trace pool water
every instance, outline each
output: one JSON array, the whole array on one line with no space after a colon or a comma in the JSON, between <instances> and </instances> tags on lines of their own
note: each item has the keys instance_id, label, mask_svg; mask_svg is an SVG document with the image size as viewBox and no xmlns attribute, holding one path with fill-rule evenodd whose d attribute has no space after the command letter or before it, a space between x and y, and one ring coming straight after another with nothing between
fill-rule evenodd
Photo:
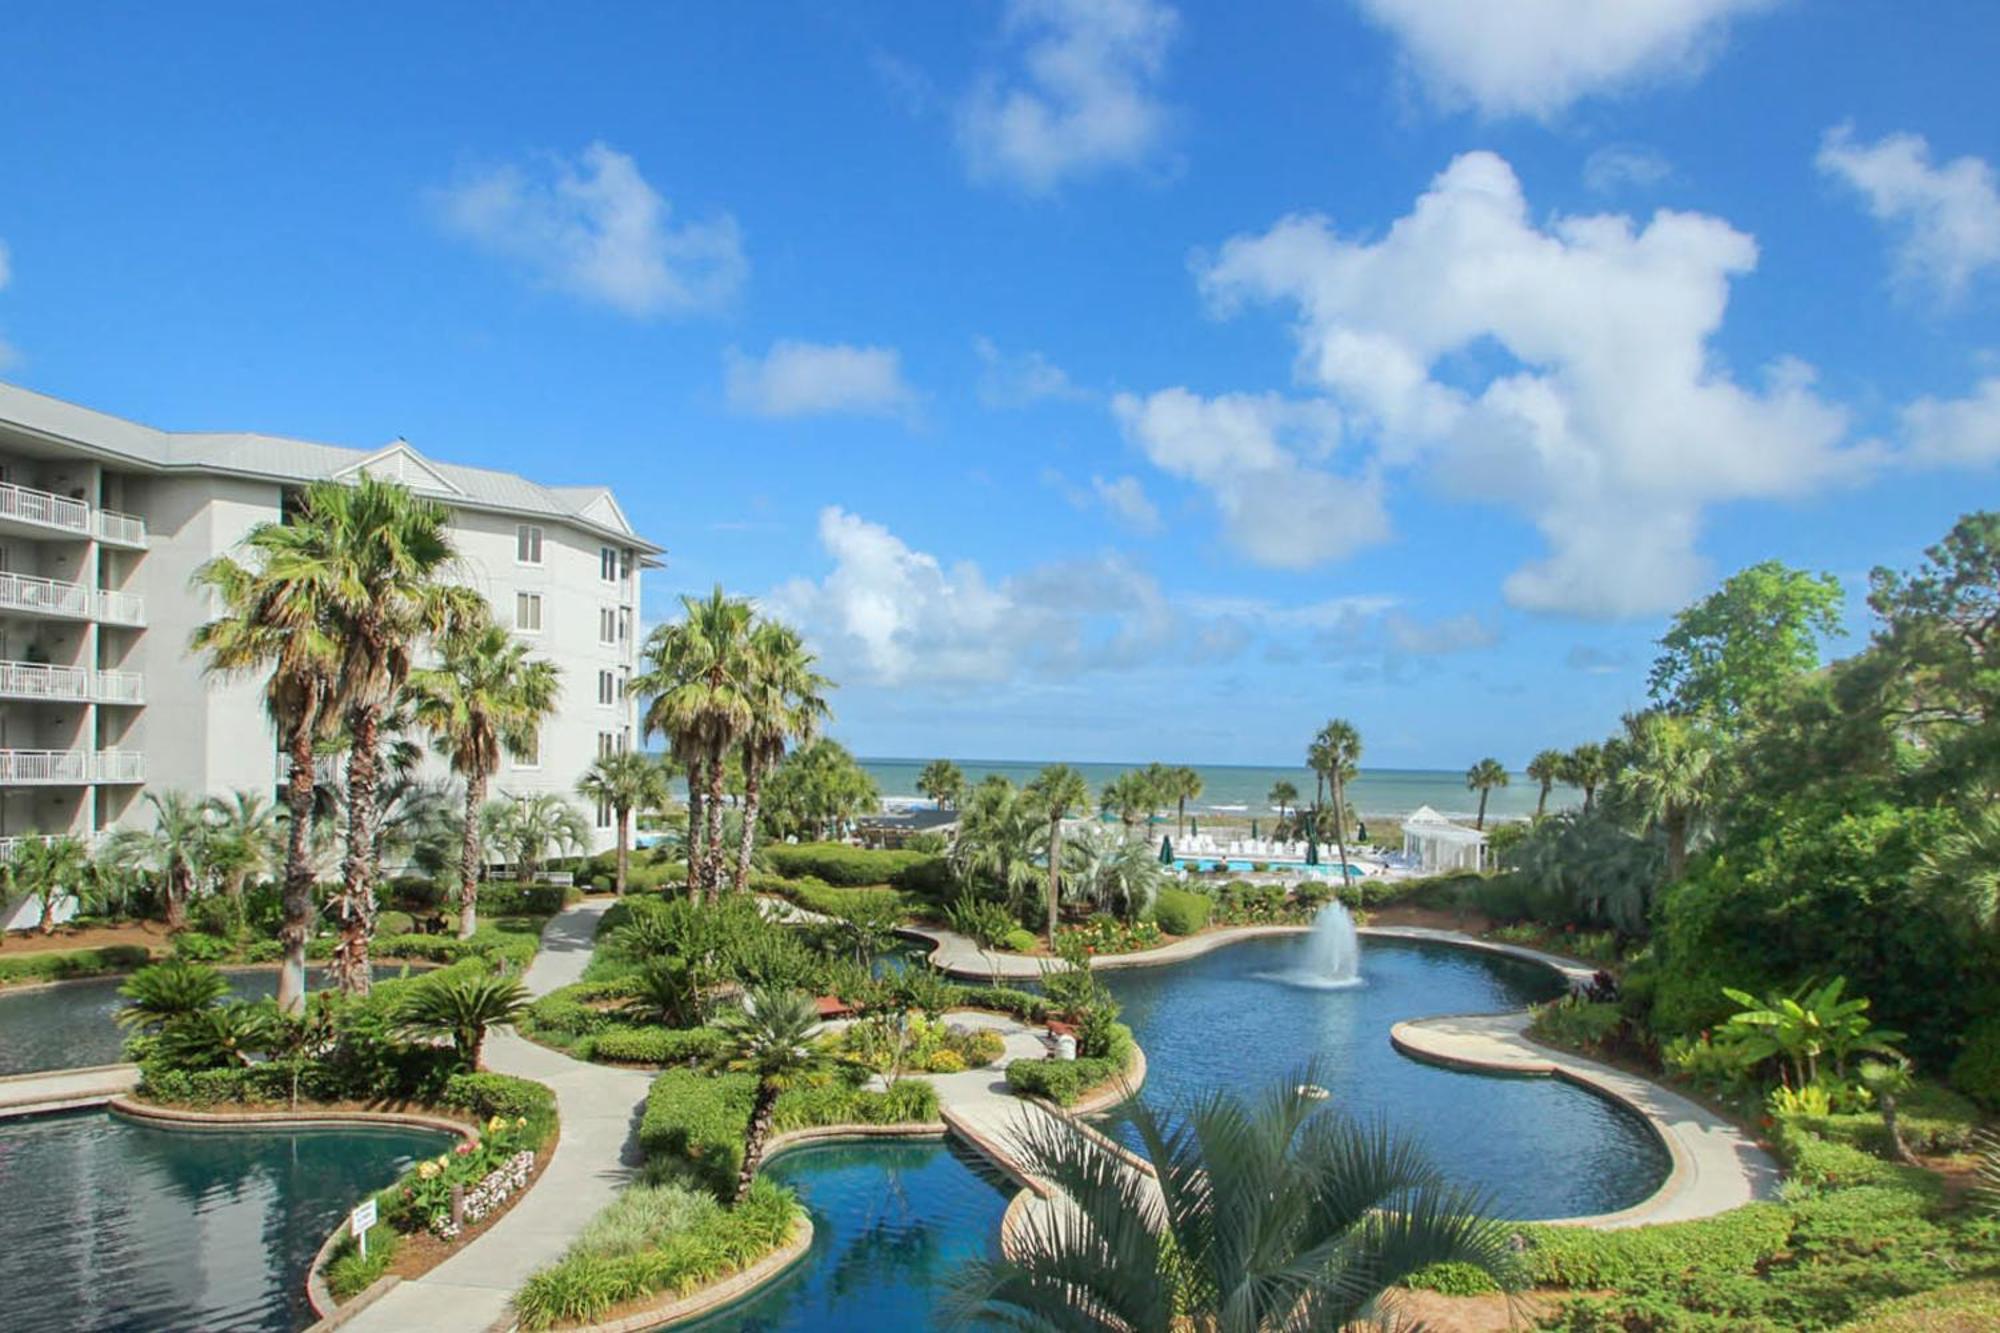
<instances>
[{"instance_id":1,"label":"pool water","mask_svg":"<svg viewBox=\"0 0 2000 1333\"><path fill-rule=\"evenodd\" d=\"M967 1150L944 1140L835 1143L795 1150L775 1160L765 1174L794 1190L811 1212L815 1232L811 1250L786 1276L748 1300L690 1326L704 1333L778 1333L783 1330L842 1333L943 1327L938 1298L964 1261L997 1256L1000 1221L1013 1191Z\"/></svg>"},{"instance_id":2,"label":"pool water","mask_svg":"<svg viewBox=\"0 0 2000 1333\"><path fill-rule=\"evenodd\" d=\"M1664 1147L1636 1115L1584 1089L1550 1078L1512 1078L1443 1069L1402 1056L1388 1043L1389 1028L1407 1018L1518 1009L1559 995L1563 987L1543 965L1448 946L1363 938L1360 985L1349 989L1314 988L1299 976L1305 936L1251 938L1179 964L1115 971L1104 975L1147 1057L1146 1099L1157 1107L1209 1090L1257 1091L1288 1077L1309 1057L1319 1058L1318 1081L1332 1093L1330 1105L1362 1121L1381 1119L1420 1142L1447 1179L1483 1194L1493 1214L1522 1219L1551 1218L1613 1211L1642 1201L1664 1180L1671 1162ZM1114 1114L1109 1127L1131 1143L1131 1129Z\"/></svg>"},{"instance_id":3,"label":"pool water","mask_svg":"<svg viewBox=\"0 0 2000 1333\"><path fill-rule=\"evenodd\" d=\"M1225 860L1217 858L1177 858L1174 862L1175 868L1203 873L1225 870L1232 872L1250 872L1260 867L1271 872L1308 878L1334 878L1337 872L1335 867L1327 864L1309 865L1302 862L1270 859L1233 858ZM1360 866L1348 864L1345 872L1350 879L1365 878L1368 872Z\"/></svg>"},{"instance_id":4,"label":"pool water","mask_svg":"<svg viewBox=\"0 0 2000 1333\"><path fill-rule=\"evenodd\" d=\"M121 1062L124 1032L115 1025L114 1017L124 1002L118 991L126 978L118 976L63 983L10 993L0 992L0 1075L92 1066ZM280 972L276 967L259 969L225 969L235 995L254 1000L275 996ZM408 970L404 964L378 964L373 971L377 981L399 976ZM326 968L309 969L309 989L317 990L326 984Z\"/></svg>"},{"instance_id":5,"label":"pool water","mask_svg":"<svg viewBox=\"0 0 2000 1333\"><path fill-rule=\"evenodd\" d=\"M296 1330L314 1321L303 1287L313 1255L344 1213L369 1192L386 1185L418 1158L438 1151L452 1139L447 1133L392 1127L338 1127L244 1131L191 1131L154 1127L97 1111L0 1123L0 1293L4 1293L4 1325L13 1332L129 1329Z\"/></svg>"}]
</instances>

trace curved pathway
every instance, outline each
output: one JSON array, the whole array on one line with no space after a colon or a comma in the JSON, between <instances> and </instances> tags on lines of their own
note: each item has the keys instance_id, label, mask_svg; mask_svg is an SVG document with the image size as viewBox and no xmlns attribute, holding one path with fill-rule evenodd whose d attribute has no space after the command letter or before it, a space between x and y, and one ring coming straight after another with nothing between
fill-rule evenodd
<instances>
[{"instance_id":1,"label":"curved pathway","mask_svg":"<svg viewBox=\"0 0 2000 1333\"><path fill-rule=\"evenodd\" d=\"M560 1258L572 1240L635 1174L639 1161L635 1132L654 1073L584 1063L530 1042L506 1030L488 1039L485 1068L538 1081L555 1091L561 1124L556 1149L535 1185L502 1218L449 1259L418 1278L399 1283L339 1325L356 1333L463 1330L467 1332L512 1326L510 1297L531 1272ZM579 980L590 958L598 922L614 900L597 898L567 908L545 924L539 952L523 979L531 994L539 996Z\"/></svg>"}]
</instances>

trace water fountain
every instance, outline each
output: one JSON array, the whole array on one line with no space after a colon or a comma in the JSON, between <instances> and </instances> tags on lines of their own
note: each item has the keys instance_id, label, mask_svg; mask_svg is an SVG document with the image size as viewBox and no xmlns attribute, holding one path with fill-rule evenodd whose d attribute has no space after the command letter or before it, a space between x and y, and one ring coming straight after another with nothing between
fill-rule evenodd
<instances>
[{"instance_id":1,"label":"water fountain","mask_svg":"<svg viewBox=\"0 0 2000 1333\"><path fill-rule=\"evenodd\" d=\"M1327 988L1344 988L1359 985L1359 945L1356 929L1348 909L1338 901L1331 901L1317 913L1308 939L1298 979L1305 984Z\"/></svg>"}]
</instances>

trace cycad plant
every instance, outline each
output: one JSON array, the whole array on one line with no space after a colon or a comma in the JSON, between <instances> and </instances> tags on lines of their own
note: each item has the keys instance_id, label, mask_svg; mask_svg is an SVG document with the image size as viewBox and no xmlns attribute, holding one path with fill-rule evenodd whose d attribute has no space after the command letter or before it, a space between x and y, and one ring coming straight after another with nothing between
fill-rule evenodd
<instances>
[{"instance_id":1,"label":"cycad plant","mask_svg":"<svg viewBox=\"0 0 2000 1333\"><path fill-rule=\"evenodd\" d=\"M510 977L488 975L415 986L400 1006L399 1015L403 1028L417 1034L448 1036L459 1059L468 1070L477 1071L489 1028L514 1022L526 1008L530 997L520 981Z\"/></svg>"},{"instance_id":2,"label":"cycad plant","mask_svg":"<svg viewBox=\"0 0 2000 1333\"><path fill-rule=\"evenodd\" d=\"M249 1003L240 1001L194 1011L162 1026L154 1050L158 1057L176 1068L193 1069L249 1066L253 1056L267 1053L281 1040L280 1012L272 1001Z\"/></svg>"},{"instance_id":3,"label":"cycad plant","mask_svg":"<svg viewBox=\"0 0 2000 1333\"><path fill-rule=\"evenodd\" d=\"M741 1203L749 1194L764 1153L779 1095L786 1089L822 1071L832 1058L817 1042L821 1024L813 1000L802 991L759 988L749 992L742 1007L719 1014L714 1023L727 1034L727 1069L754 1075L757 1080L733 1202Z\"/></svg>"},{"instance_id":4,"label":"cycad plant","mask_svg":"<svg viewBox=\"0 0 2000 1333\"><path fill-rule=\"evenodd\" d=\"M1400 1281L1432 1263L1469 1264L1509 1291L1518 1284L1518 1267L1503 1226L1481 1218L1478 1200L1446 1184L1415 1148L1383 1128L1352 1125L1314 1099L1315 1073L1310 1066L1254 1100L1219 1091L1196 1097L1164 1116L1141 1102L1131 1120L1157 1178L1142 1175L1100 1137L1055 1116L1028 1119L1015 1147L1028 1172L1049 1182L1062 1197L1057 1207L1025 1213L1000 1258L967 1264L953 1280L951 1313L1016 1328L1164 1333L1336 1330L1383 1316Z\"/></svg>"},{"instance_id":5,"label":"cycad plant","mask_svg":"<svg viewBox=\"0 0 2000 1333\"><path fill-rule=\"evenodd\" d=\"M151 1030L217 1006L230 992L228 980L214 967L184 960L174 959L137 969L121 986L119 992L126 1002L114 1017L121 1027Z\"/></svg>"}]
</instances>

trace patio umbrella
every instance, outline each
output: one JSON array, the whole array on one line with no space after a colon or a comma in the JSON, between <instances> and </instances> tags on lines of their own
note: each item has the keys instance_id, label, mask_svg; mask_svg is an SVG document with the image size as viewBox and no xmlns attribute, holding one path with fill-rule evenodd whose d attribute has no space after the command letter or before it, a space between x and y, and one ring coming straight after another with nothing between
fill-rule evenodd
<instances>
[{"instance_id":1,"label":"patio umbrella","mask_svg":"<svg viewBox=\"0 0 2000 1333\"><path fill-rule=\"evenodd\" d=\"M1160 864L1171 866L1174 862L1174 855L1170 838L1163 837L1159 853Z\"/></svg>"},{"instance_id":2,"label":"patio umbrella","mask_svg":"<svg viewBox=\"0 0 2000 1333\"><path fill-rule=\"evenodd\" d=\"M1199 831L1198 816L1191 817L1189 823L1191 836L1199 836Z\"/></svg>"},{"instance_id":3,"label":"patio umbrella","mask_svg":"<svg viewBox=\"0 0 2000 1333\"><path fill-rule=\"evenodd\" d=\"M1316 867L1320 864L1317 840L1317 810L1315 809L1305 820L1307 846L1305 864Z\"/></svg>"},{"instance_id":4,"label":"patio umbrella","mask_svg":"<svg viewBox=\"0 0 2000 1333\"><path fill-rule=\"evenodd\" d=\"M1358 821L1357 826L1357 836L1356 841L1359 843L1367 843L1369 840L1366 824Z\"/></svg>"},{"instance_id":5,"label":"patio umbrella","mask_svg":"<svg viewBox=\"0 0 2000 1333\"><path fill-rule=\"evenodd\" d=\"M1259 831L1259 825L1257 819L1252 819L1250 835L1253 840L1260 836Z\"/></svg>"}]
</instances>

